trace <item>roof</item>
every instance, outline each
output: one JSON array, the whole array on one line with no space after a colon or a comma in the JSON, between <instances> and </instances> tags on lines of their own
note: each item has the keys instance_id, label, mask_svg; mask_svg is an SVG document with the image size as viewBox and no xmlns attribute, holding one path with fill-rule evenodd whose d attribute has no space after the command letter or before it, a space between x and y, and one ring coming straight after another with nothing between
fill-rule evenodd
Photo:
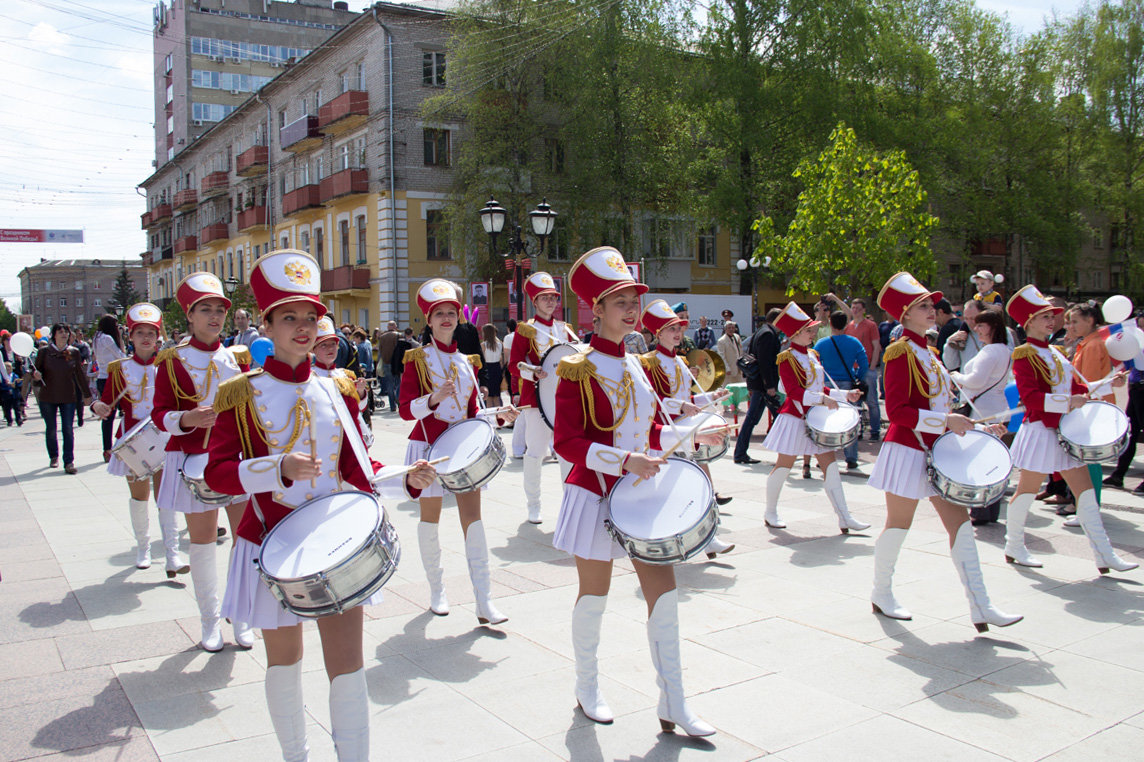
<instances>
[{"instance_id":1,"label":"roof","mask_svg":"<svg viewBox=\"0 0 1144 762\"><path fill-rule=\"evenodd\" d=\"M27 270L69 267L97 267L121 269L125 267L129 269L142 269L142 263L127 259L123 260L107 259L68 259L50 260L42 259L39 263L31 265L23 269Z\"/></svg>"}]
</instances>

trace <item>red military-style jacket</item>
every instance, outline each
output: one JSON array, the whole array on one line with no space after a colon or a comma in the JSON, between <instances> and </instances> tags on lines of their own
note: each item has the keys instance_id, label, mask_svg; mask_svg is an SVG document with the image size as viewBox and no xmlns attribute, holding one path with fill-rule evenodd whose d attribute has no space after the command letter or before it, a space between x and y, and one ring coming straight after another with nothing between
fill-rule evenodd
<instances>
[{"instance_id":1,"label":"red military-style jacket","mask_svg":"<svg viewBox=\"0 0 1144 762\"><path fill-rule=\"evenodd\" d=\"M103 389L100 400L110 406L127 387L127 392L120 398L116 406L124 415L115 435L118 439L142 420L149 418L152 410L156 375L155 354L145 361L134 355L130 357L116 360L108 364L108 380Z\"/></svg>"},{"instance_id":2,"label":"red military-style jacket","mask_svg":"<svg viewBox=\"0 0 1144 762\"><path fill-rule=\"evenodd\" d=\"M824 390L826 374L815 350L792 343L789 349L779 354L776 359L781 384L786 397L779 413L802 419L810 407L821 404L824 397L828 396L840 402L846 402L846 392L835 389Z\"/></svg>"},{"instance_id":3,"label":"red military-style jacket","mask_svg":"<svg viewBox=\"0 0 1144 762\"><path fill-rule=\"evenodd\" d=\"M166 447L167 452L179 451L188 454L200 454L207 451L208 429L183 430L179 422L183 413L202 405L212 405L220 384L250 368L250 351L244 347L227 348L217 341L210 346L193 337L176 346L162 351L157 355L154 406L150 417L159 429L172 435Z\"/></svg>"},{"instance_id":4,"label":"red military-style jacket","mask_svg":"<svg viewBox=\"0 0 1144 762\"><path fill-rule=\"evenodd\" d=\"M950 411L952 402L952 382L935 351L928 347L923 336L905 330L902 338L890 344L884 354L884 379L887 413L890 424L885 440L916 449L929 449L937 438L946 431L946 417Z\"/></svg>"},{"instance_id":5,"label":"red military-style jacket","mask_svg":"<svg viewBox=\"0 0 1144 762\"><path fill-rule=\"evenodd\" d=\"M512 378L520 380L516 391L520 396L518 408L538 407L535 375L528 367L519 367L522 362L527 366L539 366L545 353L555 345L580 341L566 322L536 316L531 319L517 324L510 352L509 367Z\"/></svg>"},{"instance_id":6,"label":"red military-style jacket","mask_svg":"<svg viewBox=\"0 0 1144 762\"><path fill-rule=\"evenodd\" d=\"M1070 396L1076 394L1087 394L1090 389L1075 374L1072 364L1059 350L1043 341L1029 337L1026 343L1013 352L1013 370L1021 403L1025 408L1024 421L1039 421L1047 428L1054 429L1058 427L1061 416L1069 411Z\"/></svg>"},{"instance_id":7,"label":"red military-style jacket","mask_svg":"<svg viewBox=\"0 0 1144 762\"><path fill-rule=\"evenodd\" d=\"M432 339L426 345L406 352L399 397L399 412L402 419L416 421L408 439L432 444L452 423L477 416L479 409L477 394L476 372L481 366L480 355L468 356L458 352L456 342L445 346ZM457 393L434 406L430 406L429 397L439 385L443 385L449 379L453 379Z\"/></svg>"},{"instance_id":8,"label":"red military-style jacket","mask_svg":"<svg viewBox=\"0 0 1144 762\"><path fill-rule=\"evenodd\" d=\"M676 350L664 348L661 344L653 351L640 355L640 361L653 388L660 399L660 405L672 420L682 417L682 405L690 401L701 408L711 404L711 395L707 393L692 394L692 386L694 379L685 359L677 354Z\"/></svg>"}]
</instances>

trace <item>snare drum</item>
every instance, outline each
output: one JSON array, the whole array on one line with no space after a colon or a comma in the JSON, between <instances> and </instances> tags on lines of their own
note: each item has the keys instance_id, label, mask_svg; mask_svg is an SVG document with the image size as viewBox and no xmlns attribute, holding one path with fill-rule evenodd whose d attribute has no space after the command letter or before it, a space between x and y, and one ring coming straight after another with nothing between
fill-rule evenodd
<instances>
[{"instance_id":1,"label":"snare drum","mask_svg":"<svg viewBox=\"0 0 1144 762\"><path fill-rule=\"evenodd\" d=\"M1012 469L1012 462L1009 450L1001 440L986 432L970 429L962 437L951 431L939 436L926 456L929 479L936 492L950 502L967 507L985 506L997 501L1004 495Z\"/></svg>"},{"instance_id":2,"label":"snare drum","mask_svg":"<svg viewBox=\"0 0 1144 762\"><path fill-rule=\"evenodd\" d=\"M1057 431L1061 446L1073 457L1086 463L1098 463L1117 459L1127 446L1131 435L1127 416L1115 405L1102 401L1091 401L1061 417Z\"/></svg>"},{"instance_id":3,"label":"snare drum","mask_svg":"<svg viewBox=\"0 0 1144 762\"><path fill-rule=\"evenodd\" d=\"M858 439L860 423L860 413L856 407L840 403L837 409L829 409L823 405L813 405L806 413L804 421L808 437L818 446L830 449L841 449Z\"/></svg>"},{"instance_id":4,"label":"snare drum","mask_svg":"<svg viewBox=\"0 0 1144 762\"><path fill-rule=\"evenodd\" d=\"M688 431L701 424L703 428L696 433L702 433L703 429L722 427L726 427L728 421L720 415L708 412L702 412L692 416L682 417L673 421L674 427L681 432ZM691 459L699 463L710 463L722 457L728 450L730 446L730 434L724 433L719 444L715 445L708 445L700 444L691 455Z\"/></svg>"},{"instance_id":5,"label":"snare drum","mask_svg":"<svg viewBox=\"0 0 1144 762\"><path fill-rule=\"evenodd\" d=\"M197 500L203 504L212 505L226 505L235 500L237 496L216 492L207 486L204 475L206 465L208 461L208 453L186 455L180 470L179 474Z\"/></svg>"},{"instance_id":6,"label":"snare drum","mask_svg":"<svg viewBox=\"0 0 1144 762\"><path fill-rule=\"evenodd\" d=\"M146 479L162 469L166 455L165 448L170 438L170 434L159 430L151 420L147 418L139 422L124 434L111 450L112 455L119 458L132 474L135 480Z\"/></svg>"},{"instance_id":7,"label":"snare drum","mask_svg":"<svg viewBox=\"0 0 1144 762\"><path fill-rule=\"evenodd\" d=\"M604 526L631 558L653 565L667 565L682 562L701 552L715 534L719 521L713 486L701 468L692 461L670 456L656 476L637 485L637 477L631 473L625 474L613 487L607 498L608 517Z\"/></svg>"},{"instance_id":8,"label":"snare drum","mask_svg":"<svg viewBox=\"0 0 1144 762\"><path fill-rule=\"evenodd\" d=\"M314 618L340 613L366 601L392 577L400 561L400 544L395 530L389 522L384 508L375 496L367 493L347 491L327 495L308 501L290 513L268 532L261 545L258 561L260 575L284 608L301 617Z\"/></svg>"},{"instance_id":9,"label":"snare drum","mask_svg":"<svg viewBox=\"0 0 1144 762\"><path fill-rule=\"evenodd\" d=\"M506 449L491 423L484 418L472 418L453 423L432 443L427 456L428 461L446 456L450 459L437 468L437 476L444 488L453 493L473 492L488 483L500 470L506 459Z\"/></svg>"},{"instance_id":10,"label":"snare drum","mask_svg":"<svg viewBox=\"0 0 1144 762\"><path fill-rule=\"evenodd\" d=\"M548 375L536 382L537 394L537 405L544 421L550 429L554 428L556 401L556 390L558 383L556 370L561 360L572 355L588 351L590 345L584 344L557 344L546 351L541 360L540 368Z\"/></svg>"}]
</instances>

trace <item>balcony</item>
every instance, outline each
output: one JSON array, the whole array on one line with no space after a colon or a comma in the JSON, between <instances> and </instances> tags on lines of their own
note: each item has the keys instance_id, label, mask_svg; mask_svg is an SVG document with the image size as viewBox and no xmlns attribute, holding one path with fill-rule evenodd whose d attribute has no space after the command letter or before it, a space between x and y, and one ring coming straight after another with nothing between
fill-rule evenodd
<instances>
[{"instance_id":1,"label":"balcony","mask_svg":"<svg viewBox=\"0 0 1144 762\"><path fill-rule=\"evenodd\" d=\"M364 123L368 117L369 107L368 93L363 91L347 91L319 108L319 129L326 135L336 135L355 128Z\"/></svg>"},{"instance_id":2,"label":"balcony","mask_svg":"<svg viewBox=\"0 0 1144 762\"><path fill-rule=\"evenodd\" d=\"M307 151L321 144L322 140L322 134L318 126L319 117L312 115L307 115L280 129L280 144L282 149L297 153Z\"/></svg>"},{"instance_id":3,"label":"balcony","mask_svg":"<svg viewBox=\"0 0 1144 762\"><path fill-rule=\"evenodd\" d=\"M150 267L154 262L154 253L149 250L141 253L140 258L141 258L141 262L144 267Z\"/></svg>"},{"instance_id":4,"label":"balcony","mask_svg":"<svg viewBox=\"0 0 1144 762\"><path fill-rule=\"evenodd\" d=\"M193 235L187 235L175 240L174 245L174 254L179 254L196 251L198 247L197 237Z\"/></svg>"},{"instance_id":5,"label":"balcony","mask_svg":"<svg viewBox=\"0 0 1144 762\"><path fill-rule=\"evenodd\" d=\"M148 211L141 215L141 225L142 229L146 229L152 225L152 212Z\"/></svg>"},{"instance_id":6,"label":"balcony","mask_svg":"<svg viewBox=\"0 0 1144 762\"><path fill-rule=\"evenodd\" d=\"M368 192L368 169L347 169L335 173L321 180L320 185L320 201L325 203L337 198L354 194L363 194Z\"/></svg>"},{"instance_id":7,"label":"balcony","mask_svg":"<svg viewBox=\"0 0 1144 762\"><path fill-rule=\"evenodd\" d=\"M174 207L177 212L185 212L194 209L198 203L198 190L193 189L185 189L177 192L174 197Z\"/></svg>"},{"instance_id":8,"label":"balcony","mask_svg":"<svg viewBox=\"0 0 1144 762\"><path fill-rule=\"evenodd\" d=\"M170 246L166 246L161 248L160 257L161 260L173 260L173 248Z\"/></svg>"},{"instance_id":9,"label":"balcony","mask_svg":"<svg viewBox=\"0 0 1144 762\"><path fill-rule=\"evenodd\" d=\"M324 295L348 292L358 290L369 291L370 269L365 267L344 266L321 271L321 290Z\"/></svg>"},{"instance_id":10,"label":"balcony","mask_svg":"<svg viewBox=\"0 0 1144 762\"><path fill-rule=\"evenodd\" d=\"M236 227L239 232L244 232L259 227L267 226L267 208L264 206L254 206L245 209L238 213L236 223Z\"/></svg>"},{"instance_id":11,"label":"balcony","mask_svg":"<svg viewBox=\"0 0 1144 762\"><path fill-rule=\"evenodd\" d=\"M239 154L236 160L236 174L243 177L255 176L265 174L268 167L268 146L256 145Z\"/></svg>"},{"instance_id":12,"label":"balcony","mask_svg":"<svg viewBox=\"0 0 1144 762\"><path fill-rule=\"evenodd\" d=\"M288 216L301 210L321 206L320 187L317 183L303 186L285 194L282 202L283 216Z\"/></svg>"},{"instance_id":13,"label":"balcony","mask_svg":"<svg viewBox=\"0 0 1144 762\"><path fill-rule=\"evenodd\" d=\"M217 240L227 239L229 237L228 228L228 224L224 222L219 222L203 227L200 231L199 243L204 245Z\"/></svg>"},{"instance_id":14,"label":"balcony","mask_svg":"<svg viewBox=\"0 0 1144 762\"><path fill-rule=\"evenodd\" d=\"M171 204L165 203L157 205L151 209L149 221L143 223L147 226L156 225L170 219L172 215L172 209Z\"/></svg>"},{"instance_id":15,"label":"balcony","mask_svg":"<svg viewBox=\"0 0 1144 762\"><path fill-rule=\"evenodd\" d=\"M204 199L216 196L225 193L229 185L229 179L226 171L217 171L209 174L204 177L201 183L201 195Z\"/></svg>"}]
</instances>

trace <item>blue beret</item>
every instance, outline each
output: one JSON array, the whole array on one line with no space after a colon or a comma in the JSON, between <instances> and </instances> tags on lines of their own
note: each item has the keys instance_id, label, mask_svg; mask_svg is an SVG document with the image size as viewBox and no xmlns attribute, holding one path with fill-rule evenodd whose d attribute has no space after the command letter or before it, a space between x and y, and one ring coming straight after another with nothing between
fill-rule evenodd
<instances>
[{"instance_id":1,"label":"blue beret","mask_svg":"<svg viewBox=\"0 0 1144 762\"><path fill-rule=\"evenodd\" d=\"M684 302L679 302L672 306L671 308L673 312L678 313L688 310L687 304Z\"/></svg>"}]
</instances>

